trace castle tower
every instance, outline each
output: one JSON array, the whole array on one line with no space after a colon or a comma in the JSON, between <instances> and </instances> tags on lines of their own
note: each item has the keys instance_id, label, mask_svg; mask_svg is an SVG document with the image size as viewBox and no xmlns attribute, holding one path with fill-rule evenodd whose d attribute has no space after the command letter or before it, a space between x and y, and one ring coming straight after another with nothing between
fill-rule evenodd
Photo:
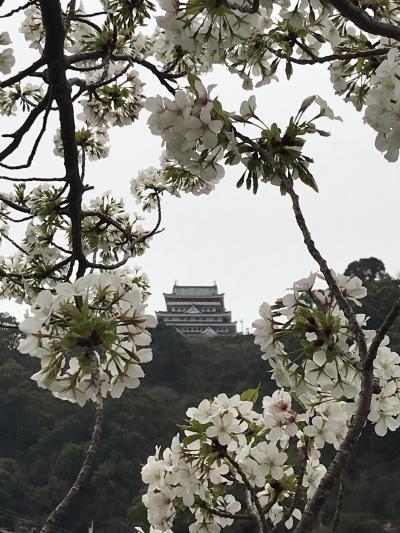
<instances>
[{"instance_id":1,"label":"castle tower","mask_svg":"<svg viewBox=\"0 0 400 533\"><path fill-rule=\"evenodd\" d=\"M164 293L167 311L161 311L156 313L158 320L166 325L175 327L178 331L184 335L195 336L205 336L234 335L237 333L236 328L236 322L232 322L231 317L231 312L225 310L224 301L224 294L219 294L218 289L216 284L209 286L180 286L175 283L173 288L172 293Z\"/></svg>"}]
</instances>

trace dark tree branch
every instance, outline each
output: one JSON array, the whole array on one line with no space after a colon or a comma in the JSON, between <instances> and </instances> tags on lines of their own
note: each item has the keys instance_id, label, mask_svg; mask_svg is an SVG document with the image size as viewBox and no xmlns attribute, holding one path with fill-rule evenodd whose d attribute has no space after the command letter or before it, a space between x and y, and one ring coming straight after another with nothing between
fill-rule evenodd
<instances>
[{"instance_id":1,"label":"dark tree branch","mask_svg":"<svg viewBox=\"0 0 400 533\"><path fill-rule=\"evenodd\" d=\"M68 56L65 58L68 65L68 67L76 63L90 61L94 61L105 57L106 55L104 52L100 51L92 51L88 52L83 52L75 54Z\"/></svg>"},{"instance_id":2,"label":"dark tree branch","mask_svg":"<svg viewBox=\"0 0 400 533\"><path fill-rule=\"evenodd\" d=\"M131 232L125 228L111 217L104 213L97 211L82 211L82 219L90 217L96 217L101 221L110 225L111 225L120 231L126 238L129 242L133 240L133 236Z\"/></svg>"},{"instance_id":3,"label":"dark tree branch","mask_svg":"<svg viewBox=\"0 0 400 533\"><path fill-rule=\"evenodd\" d=\"M15 182L48 182L61 181L65 181L66 177L60 178L34 178L36 177L28 178L17 178L5 176L0 176L0 181L1 179L3 180Z\"/></svg>"},{"instance_id":4,"label":"dark tree branch","mask_svg":"<svg viewBox=\"0 0 400 533\"><path fill-rule=\"evenodd\" d=\"M376 357L378 350L386 334L387 334L397 318L400 316L400 297L399 297L386 317L381 325L378 329L373 339L369 348L367 357L364 365L370 365Z\"/></svg>"},{"instance_id":5,"label":"dark tree branch","mask_svg":"<svg viewBox=\"0 0 400 533\"><path fill-rule=\"evenodd\" d=\"M12 16L22 10L23 10L36 3L36 0L29 0L29 1L22 5L12 10L5 14L0 16L0 19L7 18Z\"/></svg>"},{"instance_id":6,"label":"dark tree branch","mask_svg":"<svg viewBox=\"0 0 400 533\"><path fill-rule=\"evenodd\" d=\"M295 492L288 507L284 512L283 516L279 523L275 525L271 532L272 533L278 533L284 526L287 521L292 515L296 505L299 501L302 490L302 486L306 470L307 463L308 457L307 453L307 449L303 449L300 453L302 453L300 465L299 472L297 476L297 483ZM308 439L305 444L308 446Z\"/></svg>"},{"instance_id":7,"label":"dark tree branch","mask_svg":"<svg viewBox=\"0 0 400 533\"><path fill-rule=\"evenodd\" d=\"M30 274L17 273L9 272L0 267L0 277L18 280L41 280L51 276L55 272L61 269L72 262L72 258L66 258L57 263L40 273Z\"/></svg>"},{"instance_id":8,"label":"dark tree branch","mask_svg":"<svg viewBox=\"0 0 400 533\"><path fill-rule=\"evenodd\" d=\"M292 205L298 227L301 231L307 248L310 254L318 264L332 293L336 299L337 303L349 322L359 348L361 361L365 359L367 355L367 348L364 334L361 327L357 321L354 311L348 301L343 295L341 290L336 282L326 261L317 248L312 238L301 209L298 195L294 191L292 183L288 181L286 183L286 189L292 201Z\"/></svg>"},{"instance_id":9,"label":"dark tree branch","mask_svg":"<svg viewBox=\"0 0 400 533\"><path fill-rule=\"evenodd\" d=\"M91 27L98 33L101 33L102 30L101 29L97 24L93 22L88 18L82 17L79 15L71 15L69 18L69 20L74 20L78 22L80 22L87 25Z\"/></svg>"},{"instance_id":10,"label":"dark tree branch","mask_svg":"<svg viewBox=\"0 0 400 533\"><path fill-rule=\"evenodd\" d=\"M130 258L131 258L131 254L126 254L123 259L118 262L113 264L103 263L94 263L86 260L85 265L85 266L94 270L94 269L103 270L115 270L125 265Z\"/></svg>"},{"instance_id":11,"label":"dark tree branch","mask_svg":"<svg viewBox=\"0 0 400 533\"><path fill-rule=\"evenodd\" d=\"M251 501L255 508L256 509L262 532L263 533L268 533L267 523L264 511L262 507L258 498L257 493L254 487L252 487L248 480L246 475L238 463L224 450L224 455L239 475L246 489L250 495Z\"/></svg>"},{"instance_id":12,"label":"dark tree branch","mask_svg":"<svg viewBox=\"0 0 400 533\"><path fill-rule=\"evenodd\" d=\"M211 514L217 516L219 516L225 518L229 518L234 520L241 519L250 520L255 518L252 514L244 514L240 513L234 514L221 510L210 507L206 504L204 504L204 508Z\"/></svg>"},{"instance_id":13,"label":"dark tree branch","mask_svg":"<svg viewBox=\"0 0 400 533\"><path fill-rule=\"evenodd\" d=\"M36 3L36 0L29 0L29 2L27 2L21 6L15 8L8 12L3 15L0 15L0 19L4 19L10 17L11 17L20 11L27 8L27 7L31 6Z\"/></svg>"},{"instance_id":14,"label":"dark tree branch","mask_svg":"<svg viewBox=\"0 0 400 533\"><path fill-rule=\"evenodd\" d=\"M362 58L377 57L387 54L390 48L381 48L351 52L337 53L319 57L318 56L308 59L302 59L290 56L281 51L273 48L269 48L270 51L278 57L290 62L301 65L309 65L322 64L328 62L335 61L333 60L348 61L354 59Z\"/></svg>"},{"instance_id":15,"label":"dark tree branch","mask_svg":"<svg viewBox=\"0 0 400 533\"><path fill-rule=\"evenodd\" d=\"M344 497L344 483L346 475L346 468L344 468L341 473L339 483L338 495L337 498L334 518L331 526L330 533L335 533L339 524L340 519L343 505Z\"/></svg>"},{"instance_id":16,"label":"dark tree branch","mask_svg":"<svg viewBox=\"0 0 400 533\"><path fill-rule=\"evenodd\" d=\"M147 233L143 236L136 240L134 244L139 244L144 242L151 237L160 232L164 230L159 230L160 224L161 226L162 216L161 203L159 194L155 191L157 203L157 221L154 227L151 231Z\"/></svg>"},{"instance_id":17,"label":"dark tree branch","mask_svg":"<svg viewBox=\"0 0 400 533\"><path fill-rule=\"evenodd\" d=\"M36 73L37 69L45 65L45 60L42 55L42 57L36 61L31 65L17 74L1 82L0 83L0 88L5 88L15 84L23 79Z\"/></svg>"},{"instance_id":18,"label":"dark tree branch","mask_svg":"<svg viewBox=\"0 0 400 533\"><path fill-rule=\"evenodd\" d=\"M21 127L9 136L13 138L12 142L0 153L0 161L2 161L16 150L20 144L23 138L33 125L41 113L47 109L48 105L51 100L51 88L49 88L45 96L38 104L30 113Z\"/></svg>"},{"instance_id":19,"label":"dark tree branch","mask_svg":"<svg viewBox=\"0 0 400 533\"><path fill-rule=\"evenodd\" d=\"M65 28L63 22L63 14L59 0L40 0L43 22L46 34L44 54L48 67L48 76L59 111L61 137L64 153L64 164L66 172L66 178L69 185L68 204L68 215L71 221L72 259L78 262L77 278L84 274L86 260L82 249L81 228L81 207L84 188L80 175L77 146L75 136L75 120L70 85L66 77L67 62L64 53Z\"/></svg>"},{"instance_id":20,"label":"dark tree branch","mask_svg":"<svg viewBox=\"0 0 400 533\"><path fill-rule=\"evenodd\" d=\"M142 66L147 69L154 74L163 86L167 88L167 89L171 94L175 94L176 90L174 87L172 87L168 81L168 79L173 79L173 75L166 74L159 70L157 67L147 60L135 58L128 55L122 55L112 54L110 59L119 60L125 60Z\"/></svg>"},{"instance_id":21,"label":"dark tree branch","mask_svg":"<svg viewBox=\"0 0 400 533\"><path fill-rule=\"evenodd\" d=\"M89 355L92 368L92 383L95 390L96 400L95 421L92 435L89 446L86 452L84 461L77 477L69 491L49 516L41 530L41 533L50 533L57 521L59 521L67 509L78 494L89 475L92 466L93 460L97 450L102 430L103 418L103 400L101 392L101 381L99 367L95 354L92 351Z\"/></svg>"},{"instance_id":22,"label":"dark tree branch","mask_svg":"<svg viewBox=\"0 0 400 533\"><path fill-rule=\"evenodd\" d=\"M175 88L171 86L168 80L173 80L176 76L159 70L157 66L146 60L135 58L127 54L111 54L109 59L117 61L127 61L127 62L140 65L149 70L156 76L162 85L166 87L171 94L175 94ZM81 53L72 55L67 58L69 68L75 63L88 61L92 60L103 59L107 56L105 52L88 52L86 53ZM80 67L84 69L87 67Z\"/></svg>"},{"instance_id":23,"label":"dark tree branch","mask_svg":"<svg viewBox=\"0 0 400 533\"><path fill-rule=\"evenodd\" d=\"M11 208L17 211L24 213L31 213L31 211L29 207L22 206L0 195L0 201L1 201L6 205Z\"/></svg>"},{"instance_id":24,"label":"dark tree branch","mask_svg":"<svg viewBox=\"0 0 400 533\"><path fill-rule=\"evenodd\" d=\"M32 220L34 217L34 215L31 215L18 219L11 217L8 215L4 214L0 215L5 218L6 218L6 220L17 223L24 222L28 220Z\"/></svg>"},{"instance_id":25,"label":"dark tree branch","mask_svg":"<svg viewBox=\"0 0 400 533\"><path fill-rule=\"evenodd\" d=\"M18 249L20 252L26 255L29 255L27 251L18 244L17 242L7 235L3 233L1 233L0 236L5 239Z\"/></svg>"},{"instance_id":26,"label":"dark tree branch","mask_svg":"<svg viewBox=\"0 0 400 533\"><path fill-rule=\"evenodd\" d=\"M363 364L361 372L361 390L357 402L356 412L352 419L345 437L340 446L333 460L329 466L314 495L304 510L301 520L295 529L295 533L309 533L320 510L328 498L332 489L337 482L343 470L347 465L352 453L365 425L370 409L371 399L373 392L373 359L367 364ZM298 197L293 188L292 183L286 182L286 189L292 200L292 204L297 223L303 235L305 243L311 256L317 261L324 275L329 287L336 299L340 308L348 319L356 338L362 363L367 361L367 351L364 333L356 320L354 313L349 303L345 298L333 277L325 259L321 255L312 239L301 210Z\"/></svg>"},{"instance_id":27,"label":"dark tree branch","mask_svg":"<svg viewBox=\"0 0 400 533\"><path fill-rule=\"evenodd\" d=\"M376 35L390 38L395 40L400 41L400 27L395 25L377 20L368 15L364 10L349 0L330 0L330 2L340 13L344 17L354 23L357 27L366 32Z\"/></svg>"},{"instance_id":28,"label":"dark tree branch","mask_svg":"<svg viewBox=\"0 0 400 533\"><path fill-rule=\"evenodd\" d=\"M43 119L42 125L38 135L35 140L30 154L26 163L19 165L8 165L0 162L0 166L9 170L18 170L30 167L37 152L39 145L44 134L46 130L48 118L51 109L52 97L50 93L48 102Z\"/></svg>"},{"instance_id":29,"label":"dark tree branch","mask_svg":"<svg viewBox=\"0 0 400 533\"><path fill-rule=\"evenodd\" d=\"M107 12L103 11L98 11L100 12L95 12L87 14L79 14L80 18L89 18L103 15L107 15Z\"/></svg>"},{"instance_id":30,"label":"dark tree branch","mask_svg":"<svg viewBox=\"0 0 400 533\"><path fill-rule=\"evenodd\" d=\"M373 392L373 369L364 367L362 371L361 389L357 403L357 407L356 412L352 419L345 437L340 446L332 462L331 462L314 495L304 510L300 521L294 531L294 533L310 533L314 523L322 507L328 499L331 492L348 463L365 425L370 409L371 399Z\"/></svg>"}]
</instances>

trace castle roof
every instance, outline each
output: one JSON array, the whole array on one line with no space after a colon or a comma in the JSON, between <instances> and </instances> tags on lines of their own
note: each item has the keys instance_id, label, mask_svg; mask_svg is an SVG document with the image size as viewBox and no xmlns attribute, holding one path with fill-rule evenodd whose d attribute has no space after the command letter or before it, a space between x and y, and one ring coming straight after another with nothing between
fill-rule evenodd
<instances>
[{"instance_id":1,"label":"castle roof","mask_svg":"<svg viewBox=\"0 0 400 533\"><path fill-rule=\"evenodd\" d=\"M218 293L218 289L216 285L198 286L200 285L184 286L175 284L173 288L172 293L164 293L165 296L193 297L224 296Z\"/></svg>"}]
</instances>

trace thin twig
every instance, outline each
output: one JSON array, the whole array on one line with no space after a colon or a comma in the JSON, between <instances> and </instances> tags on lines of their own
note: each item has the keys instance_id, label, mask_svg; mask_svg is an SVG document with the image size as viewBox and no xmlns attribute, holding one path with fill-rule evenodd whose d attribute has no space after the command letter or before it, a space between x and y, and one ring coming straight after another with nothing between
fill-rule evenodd
<instances>
[{"instance_id":1,"label":"thin twig","mask_svg":"<svg viewBox=\"0 0 400 533\"><path fill-rule=\"evenodd\" d=\"M50 91L48 104L44 115L42 125L38 135L35 140L31 151L26 163L19 165L8 165L0 162L0 166L9 170L18 170L30 167L36 154L38 148L42 138L46 130L47 124L48 119L51 108L52 99L51 92L51 88Z\"/></svg>"},{"instance_id":2,"label":"thin twig","mask_svg":"<svg viewBox=\"0 0 400 533\"><path fill-rule=\"evenodd\" d=\"M31 209L28 207L22 206L12 201L5 197L0 195L0 201L1 201L6 205L11 208L19 212L26 213L31 213Z\"/></svg>"},{"instance_id":3,"label":"thin twig","mask_svg":"<svg viewBox=\"0 0 400 533\"><path fill-rule=\"evenodd\" d=\"M372 341L368 351L368 354L365 361L365 365L369 365L376 357L377 351L383 340L385 336L389 331L393 324L400 314L400 296L398 298L380 326L377 331Z\"/></svg>"},{"instance_id":4,"label":"thin twig","mask_svg":"<svg viewBox=\"0 0 400 533\"><path fill-rule=\"evenodd\" d=\"M60 178L34 178L36 177L28 178L18 178L6 176L0 176L0 181L1 179L3 180L15 182L46 182L61 181L65 181L66 177Z\"/></svg>"},{"instance_id":5,"label":"thin twig","mask_svg":"<svg viewBox=\"0 0 400 533\"><path fill-rule=\"evenodd\" d=\"M270 533L277 533L279 530L287 521L292 515L296 505L299 501L306 469L308 457L306 448L299 453L302 453L299 472L297 476L297 484L295 492L291 501L288 507L285 511L281 520L274 527ZM308 440L306 443L306 447L307 449L308 444Z\"/></svg>"},{"instance_id":6,"label":"thin twig","mask_svg":"<svg viewBox=\"0 0 400 533\"><path fill-rule=\"evenodd\" d=\"M234 514L221 510L213 508L204 503L204 507L210 514L221 517L225 518L229 518L234 520L241 519L245 519L247 520L252 519L255 517L251 514L244 514L240 513Z\"/></svg>"},{"instance_id":7,"label":"thin twig","mask_svg":"<svg viewBox=\"0 0 400 533\"><path fill-rule=\"evenodd\" d=\"M28 254L30 253L23 248L9 236L3 233L1 233L0 236L5 239L9 242L15 247L22 253L26 255L30 255Z\"/></svg>"},{"instance_id":8,"label":"thin twig","mask_svg":"<svg viewBox=\"0 0 400 533\"><path fill-rule=\"evenodd\" d=\"M348 61L353 59L374 57L378 57L387 54L390 48L380 48L376 49L342 53L336 53L321 57L315 56L309 59L303 59L294 57L286 54L280 50L275 49L271 47L269 50L271 52L281 59L300 65L309 65L322 64L327 62L331 62L335 60L344 61Z\"/></svg>"},{"instance_id":9,"label":"thin twig","mask_svg":"<svg viewBox=\"0 0 400 533\"><path fill-rule=\"evenodd\" d=\"M36 0L29 0L29 1L22 5L12 10L5 14L0 16L0 19L7 18L12 16L22 10L23 10L36 3Z\"/></svg>"},{"instance_id":10,"label":"thin twig","mask_svg":"<svg viewBox=\"0 0 400 533\"><path fill-rule=\"evenodd\" d=\"M12 134L7 135L13 139L9 145L5 149L0 152L0 161L2 161L16 150L20 144L25 135L30 129L33 125L41 113L47 109L48 103L51 98L51 88L49 88L46 94L42 100L38 104L30 113L23 124Z\"/></svg>"},{"instance_id":11,"label":"thin twig","mask_svg":"<svg viewBox=\"0 0 400 533\"><path fill-rule=\"evenodd\" d=\"M95 422L92 435L89 446L86 452L85 457L77 477L66 495L48 517L44 525L41 530L41 533L50 533L54 524L61 518L78 494L89 475L92 467L93 460L99 444L102 428L104 412L103 405L103 400L101 392L101 381L99 367L96 354L92 351L88 354L92 369L92 383L95 390L96 399Z\"/></svg>"},{"instance_id":12,"label":"thin twig","mask_svg":"<svg viewBox=\"0 0 400 533\"><path fill-rule=\"evenodd\" d=\"M45 65L45 59L42 57L36 61L29 66L21 71L17 74L1 82L0 83L0 88L8 87L35 73L38 69Z\"/></svg>"},{"instance_id":13,"label":"thin twig","mask_svg":"<svg viewBox=\"0 0 400 533\"><path fill-rule=\"evenodd\" d=\"M347 469L343 468L340 476L338 494L336 504L335 513L332 525L329 533L335 533L339 524L340 519L343 505L344 497L344 483Z\"/></svg>"},{"instance_id":14,"label":"thin twig","mask_svg":"<svg viewBox=\"0 0 400 533\"><path fill-rule=\"evenodd\" d=\"M262 533L268 533L268 529L264 512L257 495L257 493L248 480L246 475L240 466L229 454L225 452L225 456L238 473L250 495L252 503L257 511L258 517L260 522Z\"/></svg>"},{"instance_id":15,"label":"thin twig","mask_svg":"<svg viewBox=\"0 0 400 533\"><path fill-rule=\"evenodd\" d=\"M343 312L349 322L358 344L361 360L365 360L367 353L367 349L364 332L358 322L353 309L343 294L332 274L331 270L323 257L317 248L312 238L301 209L298 195L294 191L292 183L288 180L286 184L286 189L292 201L292 205L297 224L303 235L304 241L310 254L318 264L324 277L340 308Z\"/></svg>"}]
</instances>

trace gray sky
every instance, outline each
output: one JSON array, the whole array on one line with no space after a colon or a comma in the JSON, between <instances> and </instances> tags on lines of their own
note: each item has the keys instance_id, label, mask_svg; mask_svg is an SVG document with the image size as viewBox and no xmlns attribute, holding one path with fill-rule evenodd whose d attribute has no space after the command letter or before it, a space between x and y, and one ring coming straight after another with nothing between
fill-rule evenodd
<instances>
[{"instance_id":1,"label":"gray sky","mask_svg":"<svg viewBox=\"0 0 400 533\"><path fill-rule=\"evenodd\" d=\"M165 309L162 292L170 292L175 279L181 284L209 284L217 281L220 290L226 294L226 305L238 322L243 319L245 329L257 318L259 305L264 301L273 301L297 279L317 268L306 250L290 209L289 198L281 197L278 188L262 183L256 196L244 189L236 190L236 182L241 174L239 166L227 168L225 177L210 195L198 197L183 194L181 199L166 196L163 202L163 226L166 230L154 238L146 254L131 261L143 268L150 278L152 295L149 302L149 311ZM330 138L310 137L305 146L305 152L316 160L311 169L320 187L319 195L301 184L297 184L307 221L317 244L334 270L342 271L350 261L363 257L375 256L383 260L390 274L395 275L400 269L399 237L400 197L399 163L389 164L374 146L375 133L361 121L363 115L334 95L325 67L296 67L293 78L288 83L283 73L279 82L257 89L258 115L268 124L275 121L284 128L290 115L295 114L304 97L319 93L343 119L344 123L322 120L319 126L333 133ZM111 130L111 150L109 159L87 165L87 182L95 186L95 195L109 189L123 197L128 211L133 212L139 209L129 192L129 181L142 168L159 165L160 141L149 132L146 126L147 112L142 112L140 119L133 126ZM252 93L243 91L237 78L219 68L202 80L206 83L219 83L212 95L218 95L226 110L238 110L241 101ZM55 172L62 176L62 161L52 156L52 139L54 131L52 125L34 167L34 175L50 176ZM144 92L149 95L165 94L158 84L146 74L142 77L148 82ZM21 316L21 306L2 301L2 309ZM146 216L146 224L151 227L155 214ZM1 117L3 131L8 131L7 121ZM10 253L7 246L1 253Z\"/></svg>"}]
</instances>

